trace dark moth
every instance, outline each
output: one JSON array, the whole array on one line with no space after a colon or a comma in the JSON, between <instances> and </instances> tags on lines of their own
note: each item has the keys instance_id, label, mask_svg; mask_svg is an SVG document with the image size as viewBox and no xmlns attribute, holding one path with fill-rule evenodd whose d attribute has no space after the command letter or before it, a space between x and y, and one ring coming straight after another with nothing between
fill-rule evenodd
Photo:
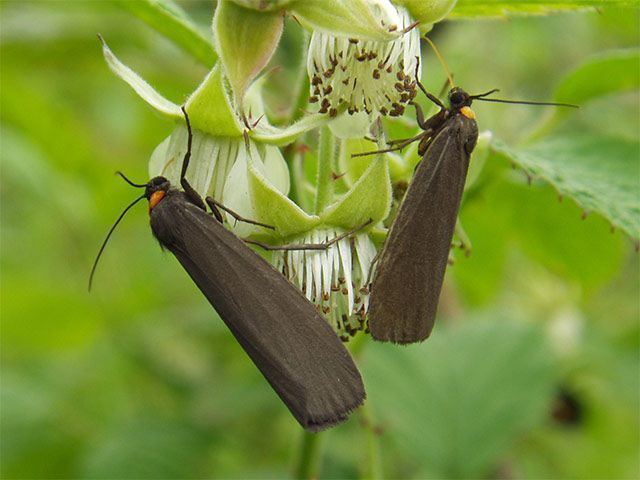
<instances>
[{"instance_id":1,"label":"dark moth","mask_svg":"<svg viewBox=\"0 0 640 480\"><path fill-rule=\"evenodd\" d=\"M143 185L131 184L146 189L143 197L149 201L151 231L162 247L172 252L225 323L245 351L300 424L309 431L317 431L345 420L350 412L363 403L365 392L361 376L349 353L327 322L297 288L221 223L221 217L212 198L205 199L215 216L206 212L205 204L185 178L190 156L192 136L189 122L185 111L189 135L189 144L183 163L181 177L182 190L176 189L165 177L156 177ZM132 204L123 213L110 231L100 250L99 256L114 228Z\"/></svg>"},{"instance_id":2,"label":"dark moth","mask_svg":"<svg viewBox=\"0 0 640 480\"><path fill-rule=\"evenodd\" d=\"M421 110L416 104L418 123L424 132L409 141L420 141L418 152L422 157L380 254L372 284L369 311L369 328L374 339L403 344L422 341L428 337L433 329L437 307L466 178L471 154L477 142L478 132L473 111L469 108L474 98L459 88L453 88L448 94L450 105L447 109L436 99L441 108L439 112L425 120Z\"/></svg>"}]
</instances>

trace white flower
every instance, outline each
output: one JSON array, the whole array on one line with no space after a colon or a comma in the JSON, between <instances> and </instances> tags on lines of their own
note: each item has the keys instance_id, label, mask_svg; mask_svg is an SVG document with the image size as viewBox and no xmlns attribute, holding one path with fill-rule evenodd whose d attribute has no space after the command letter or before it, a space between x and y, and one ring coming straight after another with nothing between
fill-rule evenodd
<instances>
[{"instance_id":1,"label":"white flower","mask_svg":"<svg viewBox=\"0 0 640 480\"><path fill-rule=\"evenodd\" d=\"M417 60L420 55L420 38L418 29L412 27L412 21L405 9L383 2L376 5L393 28L410 30L398 38L387 42L340 37L318 31L313 32L308 55L307 69L311 85L310 102L319 104L319 113L327 113L331 116L337 116L339 107L344 105L349 113L363 112L394 116L402 115L406 104L416 96L415 72Z\"/></svg>"},{"instance_id":2,"label":"white flower","mask_svg":"<svg viewBox=\"0 0 640 480\"><path fill-rule=\"evenodd\" d=\"M194 129L191 157L187 174L189 182L202 198L210 196L246 218L256 219L250 192L247 166L247 152L244 139L240 137L212 136ZM175 185L179 185L182 163L187 147L188 136L186 126L178 124L171 135L158 145L152 154L149 163L149 177L163 176ZM274 189L284 195L288 193L290 185L287 165L279 149L270 145L260 145L250 140L250 146L254 160L254 167L267 179ZM248 236L258 228L245 222L230 222L231 227L238 236Z\"/></svg>"},{"instance_id":3,"label":"white flower","mask_svg":"<svg viewBox=\"0 0 640 480\"><path fill-rule=\"evenodd\" d=\"M366 329L366 318L369 301L369 294L367 286L371 264L376 254L376 248L367 233L361 233L349 238L344 238L325 250L296 250L281 252L274 258L275 267L289 278L324 315L344 342L358 332ZM290 243L319 243L330 240L343 233L342 229L312 229Z\"/></svg>"}]
</instances>

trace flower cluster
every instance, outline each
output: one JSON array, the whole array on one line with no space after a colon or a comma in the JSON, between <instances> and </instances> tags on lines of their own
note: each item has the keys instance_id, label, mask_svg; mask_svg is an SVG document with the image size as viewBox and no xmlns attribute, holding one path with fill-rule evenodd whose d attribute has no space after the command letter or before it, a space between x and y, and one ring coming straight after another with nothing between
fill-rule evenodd
<instances>
[{"instance_id":1,"label":"flower cluster","mask_svg":"<svg viewBox=\"0 0 640 480\"><path fill-rule=\"evenodd\" d=\"M339 240L336 245L323 251L305 250L288 251L276 257L275 264L280 271L299 287L306 297L318 307L341 337L345 341L366 327L366 313L368 308L369 294L366 284L370 274L371 265L376 253L375 246L366 233ZM335 229L315 229L295 239L298 243L319 243L328 241L345 232Z\"/></svg>"},{"instance_id":2,"label":"flower cluster","mask_svg":"<svg viewBox=\"0 0 640 480\"><path fill-rule=\"evenodd\" d=\"M377 246L385 234L384 223L393 201L389 163L393 157L373 156L359 162L350 158L365 133L382 116L400 116L415 96L420 52L420 35L417 24L422 28L445 16L456 0L434 0L427 6L420 2L380 0L323 0L321 9L306 0L282 0L274 3L257 0L218 1L213 23L216 63L185 104L194 130L191 164L187 175L191 184L202 196L210 195L245 217L276 227L273 233L242 223L228 225L241 237L277 245L283 243L321 243L348 232L353 232L324 250L291 250L273 254L272 263L312 301L344 340L365 329L369 298L367 290ZM262 98L260 75L274 54L284 27L283 9L311 31L306 66L311 88L309 101L317 110L286 127L271 125ZM149 165L150 176L162 175L177 183L188 138L180 106L164 98L136 73L120 61L103 42L103 52L109 67L155 109L177 123L173 133L154 150ZM310 184L300 172L290 171L296 162L285 160L280 147L296 142L301 137L313 144L312 132L318 128L330 133L316 157L316 184ZM290 178L295 182L290 198ZM260 121L247 121L249 116Z\"/></svg>"},{"instance_id":3,"label":"flower cluster","mask_svg":"<svg viewBox=\"0 0 640 480\"><path fill-rule=\"evenodd\" d=\"M396 11L402 30L411 29L396 39L388 42L341 37L322 32L314 32L310 42L307 66L311 87L310 103L318 103L320 113L327 113L332 117L336 116L341 105L346 105L348 113L352 114L363 111L368 114L377 113L383 115L398 116L404 113L404 106L416 96L415 72L420 53L419 30L411 27L411 20L406 10L400 8Z\"/></svg>"}]
</instances>

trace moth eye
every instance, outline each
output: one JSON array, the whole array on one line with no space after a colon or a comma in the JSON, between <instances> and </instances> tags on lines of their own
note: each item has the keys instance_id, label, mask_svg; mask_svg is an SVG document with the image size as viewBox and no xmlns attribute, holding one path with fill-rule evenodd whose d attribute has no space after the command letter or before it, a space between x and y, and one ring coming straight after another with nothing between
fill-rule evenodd
<instances>
[{"instance_id":1,"label":"moth eye","mask_svg":"<svg viewBox=\"0 0 640 480\"><path fill-rule=\"evenodd\" d=\"M454 105L458 105L463 103L464 101L464 97L462 93L457 91L451 94L451 96L450 100L453 106Z\"/></svg>"}]
</instances>

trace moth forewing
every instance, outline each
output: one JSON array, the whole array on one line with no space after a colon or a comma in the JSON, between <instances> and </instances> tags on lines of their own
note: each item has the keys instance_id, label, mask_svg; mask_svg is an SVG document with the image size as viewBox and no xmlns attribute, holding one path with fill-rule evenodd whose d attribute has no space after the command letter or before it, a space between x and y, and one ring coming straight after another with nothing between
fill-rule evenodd
<instances>
[{"instance_id":1,"label":"moth forewing","mask_svg":"<svg viewBox=\"0 0 640 480\"><path fill-rule=\"evenodd\" d=\"M362 403L365 395L362 379L352 359L332 329L311 304L286 278L213 217L191 203L184 193L171 189L151 212L151 227L154 235L165 248L172 252L217 312L254 363L303 427L315 431L331 426L347 418L348 414Z\"/></svg>"},{"instance_id":2,"label":"moth forewing","mask_svg":"<svg viewBox=\"0 0 640 480\"><path fill-rule=\"evenodd\" d=\"M478 132L475 120L463 114L455 113L447 119L432 139L418 167L387 238L378 262L372 284L369 312L369 328L374 339L402 344L418 342L427 338L432 330L454 230L469 164L470 156L477 140Z\"/></svg>"}]
</instances>

